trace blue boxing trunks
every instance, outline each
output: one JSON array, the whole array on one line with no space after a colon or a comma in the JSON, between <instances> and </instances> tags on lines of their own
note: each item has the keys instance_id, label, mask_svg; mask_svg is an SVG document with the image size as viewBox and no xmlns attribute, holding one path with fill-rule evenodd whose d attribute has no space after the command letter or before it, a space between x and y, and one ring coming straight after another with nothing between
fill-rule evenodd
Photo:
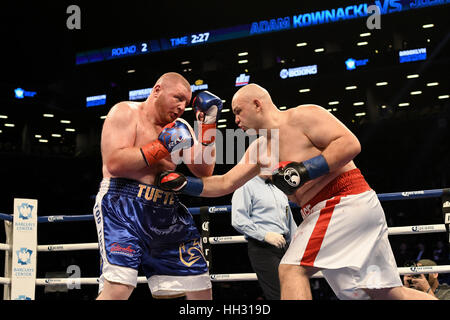
<instances>
[{"instance_id":1,"label":"blue boxing trunks","mask_svg":"<svg viewBox=\"0 0 450 320\"><path fill-rule=\"evenodd\" d=\"M136 287L139 267L146 277L153 296L171 296L190 291L198 291L211 288L211 284L206 261L204 257L199 233L192 216L185 206L181 204L174 193L161 190L154 186L123 178L104 178L101 182L94 209L94 216L96 223L101 261L101 270L99 293L103 288L104 279L113 282L129 285Z\"/></svg>"}]
</instances>

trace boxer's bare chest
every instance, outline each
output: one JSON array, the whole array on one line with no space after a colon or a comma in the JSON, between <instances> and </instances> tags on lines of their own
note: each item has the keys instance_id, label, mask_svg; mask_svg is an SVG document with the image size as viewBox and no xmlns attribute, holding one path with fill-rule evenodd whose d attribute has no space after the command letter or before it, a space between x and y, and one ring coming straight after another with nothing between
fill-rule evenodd
<instances>
[{"instance_id":1,"label":"boxer's bare chest","mask_svg":"<svg viewBox=\"0 0 450 320\"><path fill-rule=\"evenodd\" d=\"M316 155L317 155L318 149L314 146L310 140L304 133L301 127L300 127L294 123L290 123L287 120L286 124L279 129L278 138L278 143L279 161L293 161L300 162L308 159Z\"/></svg>"},{"instance_id":2,"label":"boxer's bare chest","mask_svg":"<svg viewBox=\"0 0 450 320\"><path fill-rule=\"evenodd\" d=\"M140 147L158 139L158 137L162 129L162 126L155 125L150 122L143 117L143 115L138 115L138 118L136 122L136 133L134 147ZM152 180L155 175L163 171L168 170L173 170L177 167L171 160L170 155L166 158L161 160L150 168L150 167L145 170L146 176Z\"/></svg>"}]
</instances>

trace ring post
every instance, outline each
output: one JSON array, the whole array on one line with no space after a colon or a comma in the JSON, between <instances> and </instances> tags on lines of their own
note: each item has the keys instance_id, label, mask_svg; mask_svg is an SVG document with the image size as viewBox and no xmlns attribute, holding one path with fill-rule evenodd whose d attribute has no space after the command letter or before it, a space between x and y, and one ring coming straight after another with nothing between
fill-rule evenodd
<instances>
[{"instance_id":1,"label":"ring post","mask_svg":"<svg viewBox=\"0 0 450 320\"><path fill-rule=\"evenodd\" d=\"M37 241L37 209L38 201L34 199L14 199L13 239L12 254L11 292L11 300L35 300L36 271Z\"/></svg>"},{"instance_id":2,"label":"ring post","mask_svg":"<svg viewBox=\"0 0 450 320\"><path fill-rule=\"evenodd\" d=\"M4 278L11 278L12 270L12 251L11 249L9 250L5 250ZM13 225L11 221L4 220L6 221L4 221L6 240L6 244L10 245L10 248L12 248L13 230ZM5 283L3 293L3 300L11 300L11 286L10 284L6 285Z\"/></svg>"}]
</instances>

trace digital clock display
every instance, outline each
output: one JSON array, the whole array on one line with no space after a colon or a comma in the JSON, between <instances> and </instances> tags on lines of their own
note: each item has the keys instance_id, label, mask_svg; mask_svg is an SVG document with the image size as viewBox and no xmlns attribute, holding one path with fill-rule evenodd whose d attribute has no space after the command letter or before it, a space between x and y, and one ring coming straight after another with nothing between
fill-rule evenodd
<instances>
[{"instance_id":1,"label":"digital clock display","mask_svg":"<svg viewBox=\"0 0 450 320\"><path fill-rule=\"evenodd\" d=\"M130 44L119 47L113 47L77 54L76 59L76 63L77 65L101 61L127 57L141 55L161 51L171 50L177 48L186 47L239 38L246 37L250 34L251 24L247 25L243 25L199 33L193 33L167 39L163 38L158 40L152 40L144 42Z\"/></svg>"},{"instance_id":2,"label":"digital clock display","mask_svg":"<svg viewBox=\"0 0 450 320\"><path fill-rule=\"evenodd\" d=\"M210 34L210 32L204 32L206 33L193 34L184 36L177 38L171 38L170 41L171 46L174 48L185 45L186 46L194 44L198 44L207 42L209 38Z\"/></svg>"},{"instance_id":3,"label":"digital clock display","mask_svg":"<svg viewBox=\"0 0 450 320\"><path fill-rule=\"evenodd\" d=\"M334 8L302 13L291 16L280 17L267 20L256 21L248 24L196 33L185 34L180 36L129 44L125 46L95 50L76 54L76 65L119 58L134 56L172 49L206 44L228 40L281 31L328 23L332 23L350 19L365 18L369 15L367 8L373 4L377 5L383 15L415 9L420 9L426 7L441 5L448 5L450 0L374 0L367 3L349 4L343 7Z\"/></svg>"}]
</instances>

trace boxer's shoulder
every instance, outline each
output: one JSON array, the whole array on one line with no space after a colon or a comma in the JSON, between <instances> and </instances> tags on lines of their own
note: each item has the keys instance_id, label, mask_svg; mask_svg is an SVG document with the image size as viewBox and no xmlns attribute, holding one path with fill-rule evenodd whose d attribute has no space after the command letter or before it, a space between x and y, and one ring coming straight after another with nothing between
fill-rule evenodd
<instances>
[{"instance_id":1,"label":"boxer's shoulder","mask_svg":"<svg viewBox=\"0 0 450 320\"><path fill-rule=\"evenodd\" d=\"M318 113L326 111L327 110L318 105L314 104L303 104L289 110L292 110L292 114L296 115L309 114L314 113Z\"/></svg>"},{"instance_id":2,"label":"boxer's shoulder","mask_svg":"<svg viewBox=\"0 0 450 320\"><path fill-rule=\"evenodd\" d=\"M137 102L125 101L121 101L114 105L111 109L111 111L128 112L134 112L138 111L140 106L142 103Z\"/></svg>"},{"instance_id":3,"label":"boxer's shoulder","mask_svg":"<svg viewBox=\"0 0 450 320\"><path fill-rule=\"evenodd\" d=\"M322 107L318 105L312 104L303 104L305 105L300 105L294 108L288 109L286 113L286 118L289 124L297 126L303 124L301 123L309 122L313 119L319 117L323 115L323 113L328 113L328 111Z\"/></svg>"},{"instance_id":4,"label":"boxer's shoulder","mask_svg":"<svg viewBox=\"0 0 450 320\"><path fill-rule=\"evenodd\" d=\"M134 118L137 118L137 116L139 109L140 104L135 102L121 101L123 102L119 102L112 107L109 112L107 118L111 119L113 118L124 121L129 121Z\"/></svg>"}]
</instances>

